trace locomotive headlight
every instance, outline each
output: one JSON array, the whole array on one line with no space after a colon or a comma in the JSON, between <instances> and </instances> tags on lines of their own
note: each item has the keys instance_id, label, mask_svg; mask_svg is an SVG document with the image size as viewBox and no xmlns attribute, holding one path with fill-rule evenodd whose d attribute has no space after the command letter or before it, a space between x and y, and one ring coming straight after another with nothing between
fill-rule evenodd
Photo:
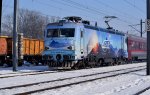
<instances>
[{"instance_id":1,"label":"locomotive headlight","mask_svg":"<svg viewBox=\"0 0 150 95\"><path fill-rule=\"evenodd\" d=\"M46 46L45 45L45 50L48 50L50 48Z\"/></svg>"},{"instance_id":2,"label":"locomotive headlight","mask_svg":"<svg viewBox=\"0 0 150 95\"><path fill-rule=\"evenodd\" d=\"M70 46L66 48L70 49L68 50L74 50L74 46Z\"/></svg>"}]
</instances>

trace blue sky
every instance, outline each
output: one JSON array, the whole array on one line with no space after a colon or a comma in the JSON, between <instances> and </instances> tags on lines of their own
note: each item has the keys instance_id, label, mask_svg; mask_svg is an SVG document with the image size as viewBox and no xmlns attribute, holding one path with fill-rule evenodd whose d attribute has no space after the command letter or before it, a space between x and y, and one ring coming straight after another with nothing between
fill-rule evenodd
<instances>
[{"instance_id":1,"label":"blue sky","mask_svg":"<svg viewBox=\"0 0 150 95\"><path fill-rule=\"evenodd\" d=\"M96 20L98 22L98 26L106 28L106 24L104 22L104 16L116 16L117 18L110 21L110 25L116 29L125 32L129 31L127 32L137 35L139 35L139 33L135 31L135 30L128 26L129 25L139 24L140 23L140 19L145 20L146 16L146 0L19 0L19 7L31 10L39 11L40 12L44 15L53 16L58 16L62 18L66 16L78 16L83 17L81 18L91 21L93 24ZM2 13L4 17L5 15L13 12L13 0L3 0L3 6ZM140 30L140 26L134 26L139 30ZM144 25L143 23L143 28L145 28Z\"/></svg>"}]
</instances>

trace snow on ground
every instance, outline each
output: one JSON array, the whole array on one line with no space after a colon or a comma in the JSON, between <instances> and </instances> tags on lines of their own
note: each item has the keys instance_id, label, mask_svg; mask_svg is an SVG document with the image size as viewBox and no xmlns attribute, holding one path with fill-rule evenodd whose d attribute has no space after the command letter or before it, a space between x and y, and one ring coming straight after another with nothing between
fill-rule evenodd
<instances>
[{"instance_id":1,"label":"snow on ground","mask_svg":"<svg viewBox=\"0 0 150 95\"><path fill-rule=\"evenodd\" d=\"M36 95L48 95L46 94L53 95L132 95L139 91L148 86L150 86L150 76L145 76L145 70L142 70L144 71L132 73L118 76L116 77L110 78L99 80L98 80L91 82L80 84L68 87L61 88L56 90L51 90L39 93L33 94ZM141 95L150 95L150 93L148 92L146 92Z\"/></svg>"},{"instance_id":2,"label":"snow on ground","mask_svg":"<svg viewBox=\"0 0 150 95\"><path fill-rule=\"evenodd\" d=\"M140 95L150 95L150 90L148 90L143 93Z\"/></svg>"},{"instance_id":3,"label":"snow on ground","mask_svg":"<svg viewBox=\"0 0 150 95\"><path fill-rule=\"evenodd\" d=\"M146 76L146 71L144 70L140 71L131 73L109 78L107 78L90 82L80 84L53 90L45 91L44 91L40 93L34 93L37 95L132 95L136 92L148 86L150 86L150 76ZM71 71L54 73L46 74L33 75L23 76L12 77L8 78L4 78L0 79L0 88L5 87L30 83L33 83L45 81L54 80L62 78L73 77L83 75L91 74L115 70L123 69L128 68L141 66L145 66L147 64L143 63L138 63L140 64L132 64L116 66L105 67L97 68L86 69ZM21 66L23 67L18 67L18 69L19 71L15 73L22 72L38 71L40 70L44 71L48 70L48 67L46 66ZM12 68L0 68L0 74L14 73L12 71ZM150 95L150 90L149 90L142 94L143 95ZM0 95L3 94L8 95L2 91L0 91ZM9 89L7 92L9 93Z\"/></svg>"},{"instance_id":4,"label":"snow on ground","mask_svg":"<svg viewBox=\"0 0 150 95\"><path fill-rule=\"evenodd\" d=\"M18 67L17 68L18 71L16 72L11 71L14 69L11 67L0 67L0 74L14 73L28 72L35 71L48 71L49 70L48 66L38 66L30 65L26 66L27 65Z\"/></svg>"}]
</instances>

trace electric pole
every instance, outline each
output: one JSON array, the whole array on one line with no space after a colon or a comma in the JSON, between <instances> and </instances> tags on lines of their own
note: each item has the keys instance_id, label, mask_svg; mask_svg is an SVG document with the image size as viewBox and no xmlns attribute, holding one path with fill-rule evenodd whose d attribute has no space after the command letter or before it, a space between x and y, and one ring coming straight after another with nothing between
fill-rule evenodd
<instances>
[{"instance_id":1,"label":"electric pole","mask_svg":"<svg viewBox=\"0 0 150 95\"><path fill-rule=\"evenodd\" d=\"M140 33L142 38L142 18L140 21L141 31Z\"/></svg>"},{"instance_id":2,"label":"electric pole","mask_svg":"<svg viewBox=\"0 0 150 95\"><path fill-rule=\"evenodd\" d=\"M129 26L138 32L139 32L141 37L142 37L143 31L143 25L142 24L146 22L141 21L143 20L141 18L140 23L141 24L130 25ZM139 26L140 25L140 31L133 26Z\"/></svg>"},{"instance_id":3,"label":"electric pole","mask_svg":"<svg viewBox=\"0 0 150 95\"><path fill-rule=\"evenodd\" d=\"M146 24L147 22L146 26L147 30L146 28L147 34L147 70L146 71L147 75L150 75L150 0L147 0L147 17Z\"/></svg>"},{"instance_id":4,"label":"electric pole","mask_svg":"<svg viewBox=\"0 0 150 95\"><path fill-rule=\"evenodd\" d=\"M0 12L1 10L0 14L1 16L0 25L0 36L1 34L1 28L2 24L1 26L2 22L2 0L0 1L1 5L0 3L1 8Z\"/></svg>"},{"instance_id":5,"label":"electric pole","mask_svg":"<svg viewBox=\"0 0 150 95\"><path fill-rule=\"evenodd\" d=\"M13 27L13 56L12 54L13 58L13 71L17 71L18 61L18 46L17 41L18 43L17 38L18 40L17 29L17 24L18 10L18 1L20 0L14 0L14 14Z\"/></svg>"},{"instance_id":6,"label":"electric pole","mask_svg":"<svg viewBox=\"0 0 150 95\"><path fill-rule=\"evenodd\" d=\"M142 21L142 18L140 21L140 26L141 32L140 33L142 38L143 30L143 23L146 23Z\"/></svg>"}]
</instances>

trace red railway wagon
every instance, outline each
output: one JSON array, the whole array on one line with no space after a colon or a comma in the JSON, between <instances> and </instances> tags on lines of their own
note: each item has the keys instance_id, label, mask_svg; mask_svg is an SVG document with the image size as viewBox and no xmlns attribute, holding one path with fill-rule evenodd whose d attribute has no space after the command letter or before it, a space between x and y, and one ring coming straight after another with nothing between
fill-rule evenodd
<instances>
[{"instance_id":1,"label":"red railway wagon","mask_svg":"<svg viewBox=\"0 0 150 95\"><path fill-rule=\"evenodd\" d=\"M23 38L22 43L21 41L22 48L20 49L17 51L19 52L19 50L20 50L20 53L19 53L18 54L18 57L21 57L19 56L23 55L23 59L19 60L19 64L17 65L22 65L22 61L25 60L30 62L33 63L33 62L37 64L38 62L42 61L42 56L41 54L44 49L44 41L42 40L37 39ZM12 66L12 38L10 37L4 36L0 36L0 63L1 67L5 62L8 66ZM18 43L18 48L19 48L19 44ZM20 54L22 54L20 55L19 54Z\"/></svg>"},{"instance_id":2,"label":"red railway wagon","mask_svg":"<svg viewBox=\"0 0 150 95\"><path fill-rule=\"evenodd\" d=\"M128 42L127 40L128 46L128 59L131 60L135 61L140 60L145 60L146 59L147 51L147 42L146 38L136 36L130 35L128 35Z\"/></svg>"}]
</instances>

